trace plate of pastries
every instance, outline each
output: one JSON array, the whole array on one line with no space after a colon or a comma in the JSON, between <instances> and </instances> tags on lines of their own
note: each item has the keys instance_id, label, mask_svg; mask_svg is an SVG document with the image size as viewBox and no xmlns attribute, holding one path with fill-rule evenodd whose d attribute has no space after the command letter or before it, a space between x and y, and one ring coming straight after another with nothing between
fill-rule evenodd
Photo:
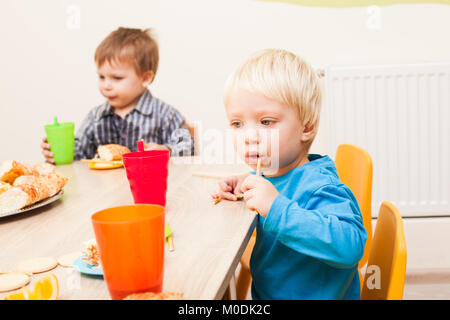
<instances>
[{"instance_id":1,"label":"plate of pastries","mask_svg":"<svg viewBox=\"0 0 450 320\"><path fill-rule=\"evenodd\" d=\"M63 194L63 187L68 183L68 178L55 171L55 166L48 163L39 163L32 166L24 164L14 160L6 160L0 164L0 218L3 217L27 211L49 204L59 199Z\"/></svg>"}]
</instances>

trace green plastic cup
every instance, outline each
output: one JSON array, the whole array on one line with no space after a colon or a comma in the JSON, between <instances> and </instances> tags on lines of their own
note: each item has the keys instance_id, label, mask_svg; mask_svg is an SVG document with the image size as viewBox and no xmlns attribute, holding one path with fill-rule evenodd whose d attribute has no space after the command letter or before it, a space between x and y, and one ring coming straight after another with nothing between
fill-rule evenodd
<instances>
[{"instance_id":1,"label":"green plastic cup","mask_svg":"<svg viewBox=\"0 0 450 320\"><path fill-rule=\"evenodd\" d=\"M47 140L50 145L50 150L53 154L53 156L56 165L70 164L73 160L74 154L74 122L68 122L58 123L55 116L55 120L54 124L45 125L45 131L47 136Z\"/></svg>"}]
</instances>

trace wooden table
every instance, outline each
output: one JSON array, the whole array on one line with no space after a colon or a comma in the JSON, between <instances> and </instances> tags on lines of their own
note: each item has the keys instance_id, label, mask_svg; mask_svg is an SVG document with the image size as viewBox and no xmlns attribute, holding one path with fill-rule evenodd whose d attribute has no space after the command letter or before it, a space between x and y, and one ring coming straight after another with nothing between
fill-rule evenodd
<instances>
[{"instance_id":1,"label":"wooden table","mask_svg":"<svg viewBox=\"0 0 450 320\"><path fill-rule=\"evenodd\" d=\"M169 253L166 243L163 291L184 292L184 299L220 299L224 293L256 224L256 215L246 207L244 202L222 201L215 206L209 192L217 185L217 179L194 176L199 171L223 175L240 173L250 170L244 165L209 165L193 164L199 158L185 158L183 159L171 159L168 182L166 214L166 222L172 227L175 251ZM49 256L57 258L62 255L76 251L82 251L84 241L95 238L90 218L93 213L99 210L114 206L132 204L133 201L124 169L104 170L91 170L86 163L75 162L71 165L57 166L57 171L67 176L69 181L60 200L41 208L8 217L0 218L0 271L11 271L18 262L35 257ZM59 299L110 299L105 282L102 278L81 274L72 268L58 267L50 271L58 277L60 289ZM35 281L43 274L33 274L31 284ZM7 294L1 292L0 299Z\"/></svg>"}]
</instances>

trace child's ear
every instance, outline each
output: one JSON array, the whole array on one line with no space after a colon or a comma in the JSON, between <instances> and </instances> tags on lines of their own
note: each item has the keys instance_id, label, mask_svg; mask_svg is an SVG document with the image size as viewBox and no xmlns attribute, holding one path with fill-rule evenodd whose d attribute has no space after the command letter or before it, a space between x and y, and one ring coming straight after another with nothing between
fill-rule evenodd
<instances>
[{"instance_id":1,"label":"child's ear","mask_svg":"<svg viewBox=\"0 0 450 320\"><path fill-rule=\"evenodd\" d=\"M317 128L318 124L317 122L313 123L310 123L305 125L303 128L301 135L301 141L304 142L310 141L313 139L317 132Z\"/></svg>"},{"instance_id":2,"label":"child's ear","mask_svg":"<svg viewBox=\"0 0 450 320\"><path fill-rule=\"evenodd\" d=\"M150 70L143 73L142 78L143 86L145 87L149 86L153 81L154 77L154 72Z\"/></svg>"}]
</instances>

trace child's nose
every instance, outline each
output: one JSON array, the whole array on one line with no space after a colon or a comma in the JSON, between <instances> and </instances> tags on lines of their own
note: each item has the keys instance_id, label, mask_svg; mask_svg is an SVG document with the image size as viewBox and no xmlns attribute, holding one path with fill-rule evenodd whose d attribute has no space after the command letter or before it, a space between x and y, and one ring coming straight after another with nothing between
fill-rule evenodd
<instances>
[{"instance_id":1,"label":"child's nose","mask_svg":"<svg viewBox=\"0 0 450 320\"><path fill-rule=\"evenodd\" d=\"M104 80L101 85L103 86L101 87L105 90L110 90L112 89L112 85L111 81L107 80Z\"/></svg>"},{"instance_id":2,"label":"child's nose","mask_svg":"<svg viewBox=\"0 0 450 320\"><path fill-rule=\"evenodd\" d=\"M248 144L259 144L260 140L258 130L254 129L250 129L245 132L245 143Z\"/></svg>"}]
</instances>

